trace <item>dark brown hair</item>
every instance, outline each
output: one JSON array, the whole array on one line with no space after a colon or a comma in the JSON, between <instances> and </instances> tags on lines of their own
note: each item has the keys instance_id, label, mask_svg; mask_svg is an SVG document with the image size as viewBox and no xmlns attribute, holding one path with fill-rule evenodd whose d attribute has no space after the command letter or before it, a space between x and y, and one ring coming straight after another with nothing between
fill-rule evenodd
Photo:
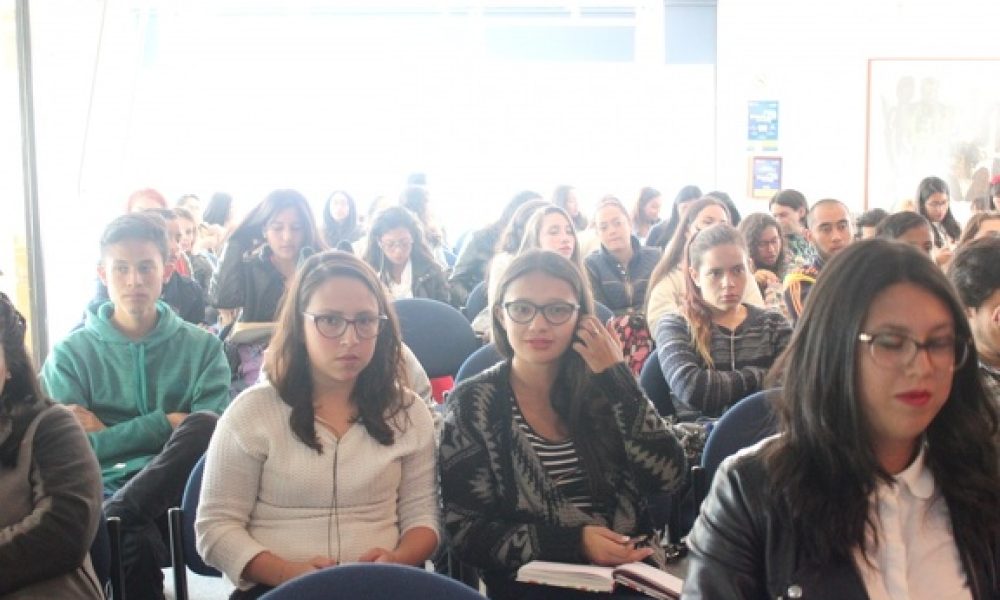
<instances>
[{"instance_id":1,"label":"dark brown hair","mask_svg":"<svg viewBox=\"0 0 1000 600\"><path fill-rule=\"evenodd\" d=\"M23 433L37 412L31 408L37 404L45 405L39 382L24 343L27 329L26 320L4 293L0 292L0 342L9 377L6 381L0 382L3 388L0 398L0 426L8 422L12 429L10 434L0 445L0 465L11 467L15 465Z\"/></svg>"},{"instance_id":2,"label":"dark brown hair","mask_svg":"<svg viewBox=\"0 0 1000 600\"><path fill-rule=\"evenodd\" d=\"M608 485L603 473L620 467L622 442L616 428L610 402L601 393L593 380L594 375L579 354L568 347L560 360L558 375L552 389L550 401L554 410L567 425L586 472L589 489L595 499L609 498L615 492ZM578 267L557 253L541 250L529 250L514 259L499 282L495 299L491 308L493 340L501 354L509 360L515 355L501 318L506 292L513 282L532 273L541 273L566 282L572 289L580 306L578 318L594 313L593 297L586 279Z\"/></svg>"},{"instance_id":3,"label":"dark brown hair","mask_svg":"<svg viewBox=\"0 0 1000 600\"><path fill-rule=\"evenodd\" d=\"M970 565L993 565L992 546L1000 533L1000 522L994 514L1000 502L1000 476L996 438L998 432L997 413L983 386L978 371L978 359L963 307L942 271L915 247L884 239L858 241L832 257L814 286L790 343L774 365L784 388L775 400L783 434L765 447L764 458L769 470L770 494L788 510L787 516L808 560L822 563L853 560L853 552L865 545L866 529L875 532L869 500L878 483L892 481L878 461L859 393L858 358L864 347L857 341L866 317L877 296L894 284L912 283L940 300L952 316L957 338L968 345L968 359L955 372L948 399L925 431L927 464L948 508L957 545L970 553Z\"/></svg>"},{"instance_id":4,"label":"dark brown hair","mask_svg":"<svg viewBox=\"0 0 1000 600\"><path fill-rule=\"evenodd\" d=\"M310 256L298 270L282 303L277 320L277 326L265 358L265 373L283 401L291 407L290 426L296 437L318 452L323 452L315 430L314 395L310 362L305 343L305 326L312 326L302 315L318 286L335 277L351 278L363 283L375 297L380 313L388 317L378 334L372 359L359 375L349 397L358 410L358 419L371 436L383 445L392 445L394 438L392 426L402 429L399 417L408 404L405 391L406 379L402 364L401 343L397 318L390 302L374 271L359 258L341 251L327 251Z\"/></svg>"}]
</instances>

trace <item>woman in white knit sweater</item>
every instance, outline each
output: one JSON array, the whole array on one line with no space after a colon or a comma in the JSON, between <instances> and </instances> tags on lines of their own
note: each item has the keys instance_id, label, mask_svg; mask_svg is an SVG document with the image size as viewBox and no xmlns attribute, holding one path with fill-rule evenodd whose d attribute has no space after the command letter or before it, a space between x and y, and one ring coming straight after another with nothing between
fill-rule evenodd
<instances>
[{"instance_id":1,"label":"woman in white knit sweater","mask_svg":"<svg viewBox=\"0 0 1000 600\"><path fill-rule=\"evenodd\" d=\"M299 575L346 562L371 561L422 565L437 547L438 536L433 423L428 407L404 386L397 320L376 274L361 260L342 252L328 252L310 257L297 274L283 303L265 367L269 381L247 390L237 398L221 418L209 448L196 528L198 550L208 563L220 569L238 588L231 598L253 598Z\"/></svg>"}]
</instances>

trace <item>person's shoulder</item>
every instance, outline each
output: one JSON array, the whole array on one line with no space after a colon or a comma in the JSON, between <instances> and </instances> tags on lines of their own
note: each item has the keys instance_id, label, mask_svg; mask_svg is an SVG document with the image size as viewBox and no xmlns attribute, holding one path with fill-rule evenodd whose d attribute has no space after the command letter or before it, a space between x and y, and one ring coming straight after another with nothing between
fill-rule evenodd
<instances>
[{"instance_id":1,"label":"person's shoulder","mask_svg":"<svg viewBox=\"0 0 1000 600\"><path fill-rule=\"evenodd\" d=\"M225 412L223 418L243 420L244 419L254 419L272 413L285 417L292 409L281 399L273 385L266 381L254 385L246 389L234 398Z\"/></svg>"},{"instance_id":2,"label":"person's shoulder","mask_svg":"<svg viewBox=\"0 0 1000 600\"><path fill-rule=\"evenodd\" d=\"M742 449L724 459L719 466L719 471L724 474L722 478L734 483L738 483L742 487L748 487L761 488L766 485L769 478L769 467L766 455L773 445L779 443L779 434L775 434L764 439L751 446Z\"/></svg>"},{"instance_id":3,"label":"person's shoulder","mask_svg":"<svg viewBox=\"0 0 1000 600\"><path fill-rule=\"evenodd\" d=\"M502 388L504 380L509 376L510 368L507 362L503 361L457 384L455 388L449 393L446 407L449 412L464 413L477 407L488 407Z\"/></svg>"}]
</instances>

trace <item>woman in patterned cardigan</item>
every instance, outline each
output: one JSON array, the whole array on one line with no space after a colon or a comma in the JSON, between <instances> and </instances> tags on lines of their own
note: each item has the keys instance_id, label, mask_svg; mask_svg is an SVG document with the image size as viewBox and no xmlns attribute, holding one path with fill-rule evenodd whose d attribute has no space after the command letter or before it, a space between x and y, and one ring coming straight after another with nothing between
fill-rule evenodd
<instances>
[{"instance_id":1,"label":"woman in patterned cardigan","mask_svg":"<svg viewBox=\"0 0 1000 600\"><path fill-rule=\"evenodd\" d=\"M507 360L458 386L450 395L441 442L439 464L444 508L443 519L453 549L460 559L481 569L491 598L569 598L576 593L514 582L517 568L534 559L616 565L643 559L662 566L663 556L646 506L649 495L675 489L682 481L686 461L680 446L636 384L624 362L617 342L593 315L593 301L579 269L557 253L535 250L516 257L501 280L492 312L494 341ZM655 539L647 546L633 543L632 539L647 533Z\"/></svg>"}]
</instances>

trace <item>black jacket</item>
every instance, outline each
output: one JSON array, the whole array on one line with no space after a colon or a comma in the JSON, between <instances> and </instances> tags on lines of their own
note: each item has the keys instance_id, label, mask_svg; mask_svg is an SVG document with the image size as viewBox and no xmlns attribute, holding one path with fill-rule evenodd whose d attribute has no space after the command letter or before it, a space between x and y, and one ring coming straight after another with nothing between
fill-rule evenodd
<instances>
[{"instance_id":1,"label":"black jacket","mask_svg":"<svg viewBox=\"0 0 1000 600\"><path fill-rule=\"evenodd\" d=\"M414 256L412 262L412 282L411 289L414 298L427 298L436 300L446 303L451 303L449 288L444 271L437 263L425 263ZM382 269L380 276L383 282L388 284L388 273Z\"/></svg>"},{"instance_id":2,"label":"black jacket","mask_svg":"<svg viewBox=\"0 0 1000 600\"><path fill-rule=\"evenodd\" d=\"M594 295L594 300L606 306L617 314L623 314L629 310L641 312L644 308L646 292L650 277L662 253L658 249L642 246L634 235L631 240L633 255L628 265L624 266L618 263L616 258L602 245L600 249L587 256L585 260L586 269Z\"/></svg>"},{"instance_id":3,"label":"black jacket","mask_svg":"<svg viewBox=\"0 0 1000 600\"><path fill-rule=\"evenodd\" d=\"M485 280L487 270L487 266L494 255L497 242L497 236L490 227L472 232L470 240L461 250L449 281L454 299L457 306L464 305L472 289L479 283Z\"/></svg>"},{"instance_id":4,"label":"black jacket","mask_svg":"<svg viewBox=\"0 0 1000 600\"><path fill-rule=\"evenodd\" d=\"M760 452L756 451L723 463L714 479L711 493L702 506L700 515L688 538L691 557L683 592L684 600L768 600L792 598L807 600L867 600L868 596L862 580L853 563L814 564L805 562L789 522L787 506L772 500L768 492L770 485L767 469ZM975 600L996 600L1000 597L997 576L1000 566L997 541L994 540L992 560L972 561L967 548L959 544L959 552Z\"/></svg>"},{"instance_id":5,"label":"black jacket","mask_svg":"<svg viewBox=\"0 0 1000 600\"><path fill-rule=\"evenodd\" d=\"M248 254L246 248L238 242L230 241L224 248L219 266L212 278L209 290L209 301L215 307L221 309L243 308L239 321L244 322L273 322L285 290L285 279L269 260L272 254L269 246L264 246L260 249ZM307 247L300 251L300 261L312 254L312 249Z\"/></svg>"}]
</instances>

